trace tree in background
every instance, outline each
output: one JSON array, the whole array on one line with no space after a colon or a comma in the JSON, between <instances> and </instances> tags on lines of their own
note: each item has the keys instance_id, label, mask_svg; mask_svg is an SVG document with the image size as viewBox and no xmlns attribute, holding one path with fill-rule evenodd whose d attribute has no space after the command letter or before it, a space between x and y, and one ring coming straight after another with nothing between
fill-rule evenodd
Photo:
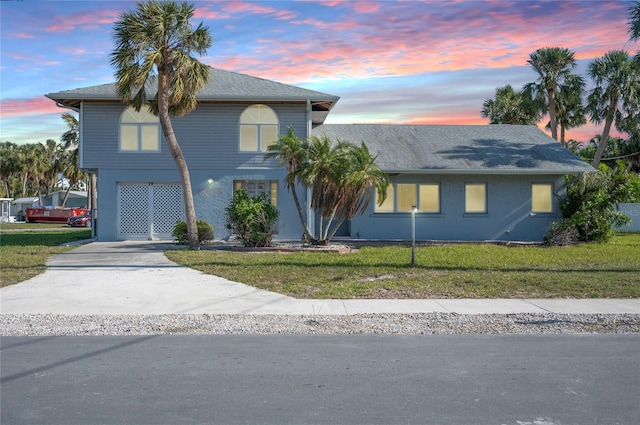
<instances>
[{"instance_id":1,"label":"tree in background","mask_svg":"<svg viewBox=\"0 0 640 425\"><path fill-rule=\"evenodd\" d=\"M624 128L626 122L636 122L637 117L640 113L640 68L625 51L618 50L606 53L603 57L594 59L589 65L588 73L595 85L588 97L587 110L591 117L591 121L599 125L604 122L603 130L598 147L593 158L592 165L597 168L605 151L611 128L615 121L617 128Z\"/></svg>"},{"instance_id":2,"label":"tree in background","mask_svg":"<svg viewBox=\"0 0 640 425\"><path fill-rule=\"evenodd\" d=\"M75 166L77 169L79 166L79 155L77 151L79 147L79 122L75 116L69 113L64 113L61 117L66 124L68 129L60 138L65 150L74 150ZM90 209L97 209L97 177L95 173L89 173L89 191L90 195L88 199L88 203L87 207ZM68 167L68 172L73 174L76 171ZM85 176L79 178L84 179L86 178L86 174L78 169L79 172L85 174ZM65 197L65 202L68 195L68 191Z\"/></svg>"},{"instance_id":3,"label":"tree in background","mask_svg":"<svg viewBox=\"0 0 640 425\"><path fill-rule=\"evenodd\" d=\"M494 99L487 99L483 104L483 108L481 112L481 116L490 120L490 124L534 125L541 119L541 114L540 107L531 97L529 93L522 92L516 92L510 84L505 86L496 88Z\"/></svg>"},{"instance_id":4,"label":"tree in background","mask_svg":"<svg viewBox=\"0 0 640 425\"><path fill-rule=\"evenodd\" d=\"M574 86L578 84L574 81L582 78L571 73L576 66L576 62L574 53L568 49L557 47L545 47L537 50L530 54L530 58L527 62L539 75L537 82L527 84L524 91L534 99L544 102L547 106L550 119L550 128L552 136L555 140L558 140L557 128L558 128L556 99L561 86Z\"/></svg>"},{"instance_id":5,"label":"tree in background","mask_svg":"<svg viewBox=\"0 0 640 425\"><path fill-rule=\"evenodd\" d=\"M585 85L583 78L570 78L567 83L559 87L556 99L556 108L557 122L560 128L560 142L566 146L565 132L569 129L579 127L586 124L586 112L582 101ZM546 127L550 129L550 121Z\"/></svg>"},{"instance_id":6,"label":"tree in background","mask_svg":"<svg viewBox=\"0 0 640 425\"><path fill-rule=\"evenodd\" d=\"M630 15L629 20L629 29L628 31L631 41L636 41L640 40L640 2L635 2L634 5L629 8ZM635 57L636 63L640 65L640 49Z\"/></svg>"},{"instance_id":7,"label":"tree in background","mask_svg":"<svg viewBox=\"0 0 640 425\"><path fill-rule=\"evenodd\" d=\"M111 55L111 64L116 68L116 80L117 94L127 103L131 103L136 111L147 105L151 107L152 112L158 116L165 140L181 177L190 250L199 249L197 222L189 172L186 161L172 127L171 116L181 116L193 110L197 106L196 92L207 84L209 76L209 68L190 55L194 53L201 55L205 54L212 41L208 28L200 23L194 31L189 21L194 15L194 6L186 3L166 2L152 0L142 3L138 3L136 11L122 13L114 26L114 36L116 48ZM149 98L146 91L157 83L157 92Z\"/></svg>"}]
</instances>

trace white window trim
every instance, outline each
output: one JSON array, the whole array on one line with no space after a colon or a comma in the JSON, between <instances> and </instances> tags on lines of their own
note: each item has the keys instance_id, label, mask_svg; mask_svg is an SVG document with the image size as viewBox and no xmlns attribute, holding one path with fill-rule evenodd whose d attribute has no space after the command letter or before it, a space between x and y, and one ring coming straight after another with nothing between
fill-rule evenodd
<instances>
[{"instance_id":1,"label":"white window trim","mask_svg":"<svg viewBox=\"0 0 640 425\"><path fill-rule=\"evenodd\" d=\"M262 153L266 152L267 147L275 141L271 140L267 141L261 141L261 127L276 126L276 135L280 134L280 127L279 118L275 110L268 105L260 104L254 104L246 107L242 112L240 116L238 130L238 152L243 153ZM242 115L252 107L261 107L268 108L273 113L276 122L260 122L256 123L250 122L242 122ZM257 150L248 150L242 149L242 127L253 127L256 129L257 145Z\"/></svg>"}]
</instances>

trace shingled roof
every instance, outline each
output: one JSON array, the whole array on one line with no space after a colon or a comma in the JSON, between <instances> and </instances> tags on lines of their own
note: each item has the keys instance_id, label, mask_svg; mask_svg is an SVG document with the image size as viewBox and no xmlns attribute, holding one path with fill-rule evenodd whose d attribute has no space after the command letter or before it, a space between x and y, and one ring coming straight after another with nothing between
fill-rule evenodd
<instances>
[{"instance_id":1,"label":"shingled roof","mask_svg":"<svg viewBox=\"0 0 640 425\"><path fill-rule=\"evenodd\" d=\"M364 141L372 154L377 156L377 162L382 170L389 173L395 173L492 174L573 174L596 171L592 167L535 126L503 125L391 125L369 124L324 124L313 129L312 133L315 137L325 135L333 140L337 139L358 144Z\"/></svg>"},{"instance_id":2,"label":"shingled roof","mask_svg":"<svg viewBox=\"0 0 640 425\"><path fill-rule=\"evenodd\" d=\"M196 94L199 101L241 101L262 102L277 101L281 102L294 101L311 101L314 125L322 123L331 109L340 98L332 95L247 75L210 67L210 77L207 85ZM86 87L46 94L45 96L55 101L61 106L69 108L79 108L81 101L101 101L118 100L115 83ZM156 81L152 80L148 92L150 96L156 95L157 87Z\"/></svg>"}]
</instances>

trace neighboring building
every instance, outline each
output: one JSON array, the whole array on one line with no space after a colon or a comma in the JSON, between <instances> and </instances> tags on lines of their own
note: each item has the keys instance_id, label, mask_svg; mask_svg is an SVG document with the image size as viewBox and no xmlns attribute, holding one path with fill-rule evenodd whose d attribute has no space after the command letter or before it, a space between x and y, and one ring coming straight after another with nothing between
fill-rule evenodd
<instances>
[{"instance_id":1,"label":"neighboring building","mask_svg":"<svg viewBox=\"0 0 640 425\"><path fill-rule=\"evenodd\" d=\"M393 182L387 201L380 207L371 204L369 211L344 227L339 236L369 239L408 239L410 235L410 207L417 204L417 239L462 240L541 240L551 222L560 218L556 195L562 194L563 175L593 171L591 167L534 126L487 125L483 126L327 125L322 124L339 97L236 73L211 68L210 82L198 94L199 106L184 117L173 118L174 129L190 171L197 217L212 224L217 238L227 236L224 215L234 190L245 187L250 194L267 193L280 212L278 239L300 239L302 229L292 198L283 183L286 171L273 160L264 161L264 149L291 126L301 138L325 134L331 138L358 143L365 141ZM80 168L98 175L99 213L98 240L169 239L175 222L184 218L179 174L164 142L157 118L144 110L138 113L118 100L114 83L48 94L58 105L78 111L80 115ZM313 214L308 210L309 221L313 223Z\"/></svg>"},{"instance_id":2,"label":"neighboring building","mask_svg":"<svg viewBox=\"0 0 640 425\"><path fill-rule=\"evenodd\" d=\"M78 191L70 190L65 206L67 208L87 208L87 203L88 197L86 191ZM56 191L51 193L47 196L43 196L43 202L45 207L61 207L63 203L64 199L66 195L66 189L61 191Z\"/></svg>"},{"instance_id":3,"label":"neighboring building","mask_svg":"<svg viewBox=\"0 0 640 425\"><path fill-rule=\"evenodd\" d=\"M31 196L33 197L16 198L11 202L10 211L10 216L15 216L17 221L24 221L26 213L26 208L33 208L39 206L39 200L37 196Z\"/></svg>"}]
</instances>

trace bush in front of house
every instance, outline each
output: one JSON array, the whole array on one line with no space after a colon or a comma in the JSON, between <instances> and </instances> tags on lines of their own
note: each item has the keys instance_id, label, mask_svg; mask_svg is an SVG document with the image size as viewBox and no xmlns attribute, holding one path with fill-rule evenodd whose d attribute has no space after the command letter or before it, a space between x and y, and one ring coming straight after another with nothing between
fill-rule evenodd
<instances>
[{"instance_id":1,"label":"bush in front of house","mask_svg":"<svg viewBox=\"0 0 640 425\"><path fill-rule=\"evenodd\" d=\"M198 242L203 243L214 239L214 230L213 226L206 222L201 220L197 220ZM178 244L189 244L188 234L187 229L187 225L185 221L177 222L173 230L172 235Z\"/></svg>"},{"instance_id":2,"label":"bush in front of house","mask_svg":"<svg viewBox=\"0 0 640 425\"><path fill-rule=\"evenodd\" d=\"M602 164L596 173L590 173L568 177L566 195L560 202L560 208L564 217L561 223L552 227L545 241L549 244L555 239L558 245L564 244L570 239L575 239L576 232L578 241L595 242L608 242L615 233L615 228L629 223L629 218L615 209L616 203L635 202L638 198L639 186L637 176L627 172L622 168L610 169Z\"/></svg>"},{"instance_id":3,"label":"bush in front of house","mask_svg":"<svg viewBox=\"0 0 640 425\"><path fill-rule=\"evenodd\" d=\"M226 227L237 236L242 243L248 247L267 247L271 245L272 239L275 232L275 227L279 217L279 211L272 205L264 194L254 197L249 197L246 191L242 190L237 190L234 194L231 202L229 206L226 210Z\"/></svg>"}]
</instances>

